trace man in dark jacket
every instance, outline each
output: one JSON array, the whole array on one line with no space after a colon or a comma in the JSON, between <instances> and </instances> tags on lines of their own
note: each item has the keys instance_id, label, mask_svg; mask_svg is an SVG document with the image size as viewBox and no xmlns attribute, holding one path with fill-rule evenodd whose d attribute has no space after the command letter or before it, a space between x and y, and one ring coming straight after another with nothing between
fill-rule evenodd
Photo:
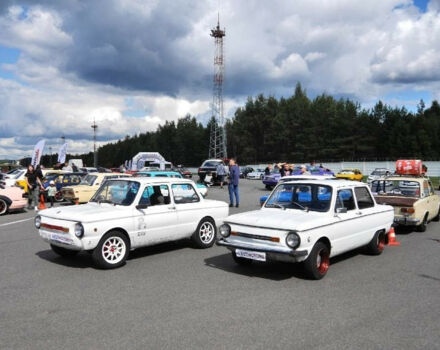
<instances>
[{"instance_id":1,"label":"man in dark jacket","mask_svg":"<svg viewBox=\"0 0 440 350\"><path fill-rule=\"evenodd\" d=\"M233 197L235 196L236 207L239 207L239 187L238 189L239 184L240 170L234 159L230 159L229 166L229 177L230 179L228 187L229 193L230 205L228 206L233 207L234 199Z\"/></svg>"}]
</instances>

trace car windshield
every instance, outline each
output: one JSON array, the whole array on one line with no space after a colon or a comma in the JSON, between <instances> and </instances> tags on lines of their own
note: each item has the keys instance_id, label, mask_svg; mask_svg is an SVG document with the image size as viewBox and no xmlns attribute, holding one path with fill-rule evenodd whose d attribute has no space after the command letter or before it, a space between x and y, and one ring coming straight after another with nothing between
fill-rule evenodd
<instances>
[{"instance_id":1,"label":"car windshield","mask_svg":"<svg viewBox=\"0 0 440 350\"><path fill-rule=\"evenodd\" d=\"M215 167L219 164L221 164L221 162L217 161L205 161L202 165L202 167Z\"/></svg>"},{"instance_id":2,"label":"car windshield","mask_svg":"<svg viewBox=\"0 0 440 350\"><path fill-rule=\"evenodd\" d=\"M419 182L415 181L405 180L376 180L372 182L371 188L373 192L383 195L396 196L411 197L415 197L420 198L420 186Z\"/></svg>"},{"instance_id":3,"label":"car windshield","mask_svg":"<svg viewBox=\"0 0 440 350\"><path fill-rule=\"evenodd\" d=\"M296 184L285 183L278 186L272 193L265 205L266 208L293 209L309 211L325 212L329 210L332 194L332 188L329 186L318 184L306 184L302 183Z\"/></svg>"},{"instance_id":4,"label":"car windshield","mask_svg":"<svg viewBox=\"0 0 440 350\"><path fill-rule=\"evenodd\" d=\"M85 185L92 186L95 181L97 178L97 176L96 175L92 175L88 174L90 175L86 175L82 180L80 184L83 185Z\"/></svg>"},{"instance_id":5,"label":"car windshield","mask_svg":"<svg viewBox=\"0 0 440 350\"><path fill-rule=\"evenodd\" d=\"M124 180L111 180L103 183L103 184L91 199L91 202L103 203L107 203L115 205L120 205L127 206L132 204L138 192L140 187L140 183L132 181Z\"/></svg>"}]
</instances>

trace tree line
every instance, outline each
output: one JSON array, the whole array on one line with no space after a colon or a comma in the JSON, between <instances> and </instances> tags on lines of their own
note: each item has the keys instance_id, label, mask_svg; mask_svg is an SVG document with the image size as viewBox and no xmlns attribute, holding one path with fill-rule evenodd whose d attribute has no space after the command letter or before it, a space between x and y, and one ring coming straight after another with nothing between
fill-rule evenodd
<instances>
[{"instance_id":1,"label":"tree line","mask_svg":"<svg viewBox=\"0 0 440 350\"><path fill-rule=\"evenodd\" d=\"M298 83L293 95L287 98L259 95L255 98L249 97L245 105L237 109L233 118L227 121L226 126L228 155L237 159L240 164L287 161L296 163L314 160L318 162L349 160L371 160L407 158L418 158L426 160L440 160L440 104L434 100L428 109L421 99L416 112L409 111L403 107L391 107L379 101L372 109L361 108L360 104L349 99L337 99L324 93L310 100L302 86ZM106 167L118 166L142 151L157 151L174 164L182 164L186 166L199 166L208 156L210 130L213 119L204 127L195 117L188 115L176 121L171 121L159 126L156 131L140 133L99 147L98 152L99 165ZM93 164L93 152L80 155L71 155L70 158L81 158L89 166ZM49 160L47 154L43 159L43 164L47 164Z\"/></svg>"}]
</instances>

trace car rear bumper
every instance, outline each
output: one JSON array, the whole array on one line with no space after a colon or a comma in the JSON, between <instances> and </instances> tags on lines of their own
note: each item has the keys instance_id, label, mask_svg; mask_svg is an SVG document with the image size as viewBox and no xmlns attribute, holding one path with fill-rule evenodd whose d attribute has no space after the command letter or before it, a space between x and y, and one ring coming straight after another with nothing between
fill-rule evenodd
<instances>
[{"instance_id":1,"label":"car rear bumper","mask_svg":"<svg viewBox=\"0 0 440 350\"><path fill-rule=\"evenodd\" d=\"M237 249L241 249L258 252L262 252L266 253L267 260L279 261L288 262L299 262L305 260L308 254L308 250L277 249L270 247L256 247L249 245L233 242L235 243L228 242L222 238L215 242L219 246L223 246L233 252Z\"/></svg>"},{"instance_id":2,"label":"car rear bumper","mask_svg":"<svg viewBox=\"0 0 440 350\"><path fill-rule=\"evenodd\" d=\"M394 223L399 225L406 226L411 226L420 224L421 220L419 219L408 217L395 217L394 219Z\"/></svg>"}]
</instances>

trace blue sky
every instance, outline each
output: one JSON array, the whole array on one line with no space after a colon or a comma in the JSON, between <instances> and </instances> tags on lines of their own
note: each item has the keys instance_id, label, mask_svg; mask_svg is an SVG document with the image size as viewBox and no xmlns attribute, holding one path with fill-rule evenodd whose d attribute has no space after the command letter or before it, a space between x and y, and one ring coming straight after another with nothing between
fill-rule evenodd
<instances>
[{"instance_id":1,"label":"blue sky","mask_svg":"<svg viewBox=\"0 0 440 350\"><path fill-rule=\"evenodd\" d=\"M210 116L214 46L208 30L216 24L218 9L221 14L221 25L226 27L225 50L226 59L225 108L228 117L251 96L261 94L278 96L290 96L298 80L312 97L324 92L339 97L349 97L369 109L380 99L393 106L402 106L414 111L421 98L428 105L440 96L440 46L438 39L440 32L440 0L372 0L367 2L359 0L321 0L227 1L210 0L203 2L180 0L148 1L86 0L25 0L21 1L4 0L0 5L0 158L9 157L19 158L29 151L38 139L43 138L56 150L62 134L69 140L69 152L88 152L91 148L91 120L96 119L100 128L99 138L101 143L117 140L128 134L151 130L168 120L174 120L189 113L204 121Z\"/></svg>"}]
</instances>

